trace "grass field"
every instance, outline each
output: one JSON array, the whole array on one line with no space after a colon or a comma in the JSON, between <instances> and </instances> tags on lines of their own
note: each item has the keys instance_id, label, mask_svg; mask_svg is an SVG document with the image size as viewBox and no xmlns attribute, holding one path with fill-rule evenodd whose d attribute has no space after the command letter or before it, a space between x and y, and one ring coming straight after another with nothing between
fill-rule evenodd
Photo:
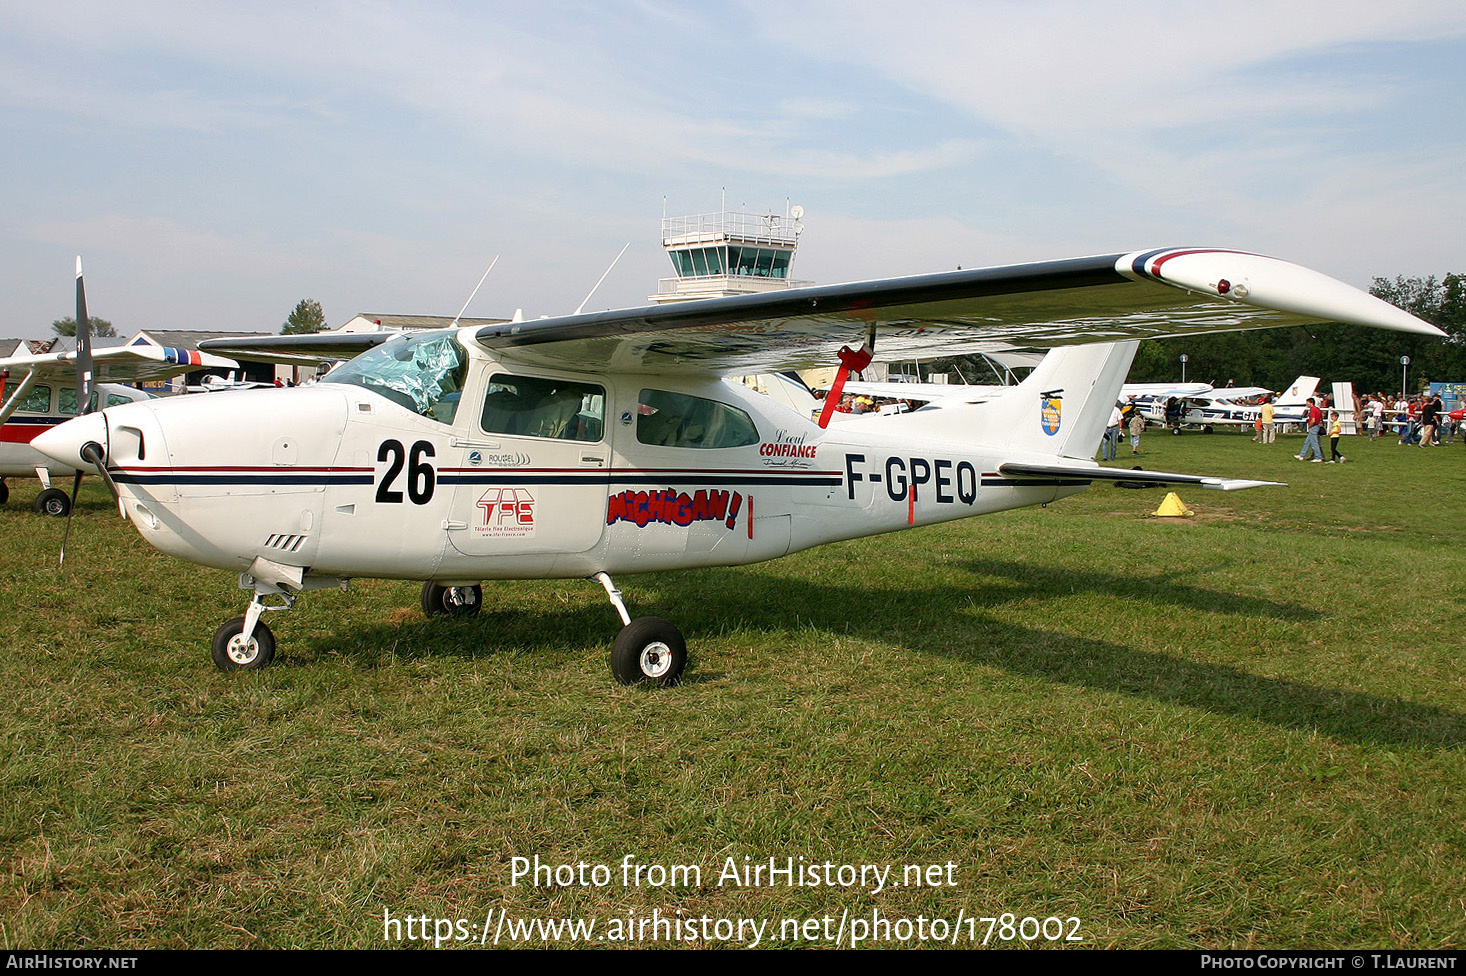
<instances>
[{"instance_id":1,"label":"grass field","mask_svg":"<svg viewBox=\"0 0 1466 976\"><path fill-rule=\"evenodd\" d=\"M293 612L270 615L282 655L263 673L219 674L208 659L209 636L248 602L232 575L197 569L152 551L116 515L95 479L85 485L64 571L54 567L63 524L30 514L36 483L17 482L0 518L0 857L0 947L349 947L420 944L406 918L463 920L449 935L494 936L504 918L598 919L590 944L615 936L611 920L677 919L682 945L751 943L696 919L766 920L761 945L832 945L841 920L871 921L871 945L919 945L917 918L958 945L1022 943L1017 920L1058 918L1089 947L1460 947L1466 944L1466 685L1462 672L1466 449L1419 450L1346 438L1347 465L1299 464L1297 436L1265 449L1242 435L1145 436L1146 467L1290 481L1290 487L1231 493L1182 491L1191 519L1151 519L1164 493L1099 487L1054 505L828 547L759 566L618 579L633 613L667 616L686 632L694 658L678 689L620 688L609 679L605 654L620 622L594 582L488 583L482 618L425 621L412 583L359 582L350 593L306 593ZM722 872L734 862L893 866L888 885L737 884ZM512 875L516 856L551 864L607 865L607 883L534 884ZM622 883L623 858L645 867L696 866L659 885ZM564 933L501 938L501 944L573 943ZM961 921L1013 913L1013 929ZM939 866L917 885L904 866ZM831 919L807 931L781 922Z\"/></svg>"}]
</instances>

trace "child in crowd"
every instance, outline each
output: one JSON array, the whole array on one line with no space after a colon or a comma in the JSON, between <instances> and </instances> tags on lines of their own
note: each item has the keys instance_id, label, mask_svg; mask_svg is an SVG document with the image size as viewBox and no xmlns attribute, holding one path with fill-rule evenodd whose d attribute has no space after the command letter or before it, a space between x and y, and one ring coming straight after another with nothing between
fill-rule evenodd
<instances>
[{"instance_id":1,"label":"child in crowd","mask_svg":"<svg viewBox=\"0 0 1466 976\"><path fill-rule=\"evenodd\" d=\"M1338 412L1330 411L1328 433L1330 441L1331 458L1327 463L1342 463L1347 460L1338 450L1339 439L1342 433L1342 426Z\"/></svg>"}]
</instances>

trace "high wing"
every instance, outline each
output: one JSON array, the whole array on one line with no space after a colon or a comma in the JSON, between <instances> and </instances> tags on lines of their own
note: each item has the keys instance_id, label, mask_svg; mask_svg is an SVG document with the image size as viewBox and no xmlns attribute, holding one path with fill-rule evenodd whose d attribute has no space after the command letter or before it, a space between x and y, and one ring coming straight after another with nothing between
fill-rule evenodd
<instances>
[{"instance_id":1,"label":"high wing","mask_svg":"<svg viewBox=\"0 0 1466 976\"><path fill-rule=\"evenodd\" d=\"M169 378L183 373L212 368L238 368L238 362L193 350L139 344L91 349L97 382L126 383L146 382ZM13 376L20 373L33 372L39 382L60 382L73 380L75 373L75 351L0 358L0 370L9 370Z\"/></svg>"},{"instance_id":2,"label":"high wing","mask_svg":"<svg viewBox=\"0 0 1466 976\"><path fill-rule=\"evenodd\" d=\"M1231 403L1273 395L1273 391L1259 387L1229 387L1225 388L1215 388L1205 393L1188 395L1187 399L1200 401L1208 404L1212 402Z\"/></svg>"},{"instance_id":3,"label":"high wing","mask_svg":"<svg viewBox=\"0 0 1466 976\"><path fill-rule=\"evenodd\" d=\"M1206 383L1138 383L1136 384L1124 384L1121 389L1121 396L1156 398L1200 396L1212 391L1213 387Z\"/></svg>"},{"instance_id":4,"label":"high wing","mask_svg":"<svg viewBox=\"0 0 1466 976\"><path fill-rule=\"evenodd\" d=\"M193 350L139 344L92 349L93 377L96 383L134 383L154 381L201 369L216 368L238 368L238 362ZM0 358L0 373L7 373L4 402L0 402L0 423L10 417L27 390L38 383L73 385L76 380L76 352L64 352Z\"/></svg>"},{"instance_id":5,"label":"high wing","mask_svg":"<svg viewBox=\"0 0 1466 976\"><path fill-rule=\"evenodd\" d=\"M1325 275L1276 259L1230 250L1186 248L1159 250L798 289L788 291L490 325L475 332L476 341L502 358L528 364L588 371L708 373L738 375L833 364L841 346L856 347L874 336L883 360L945 356L1335 321L1441 336L1442 331L1391 305Z\"/></svg>"},{"instance_id":6,"label":"high wing","mask_svg":"<svg viewBox=\"0 0 1466 976\"><path fill-rule=\"evenodd\" d=\"M208 339L199 343L200 349L234 356L241 359L304 366L314 366L326 362L351 358L401 333L397 331L380 332L324 333Z\"/></svg>"},{"instance_id":7,"label":"high wing","mask_svg":"<svg viewBox=\"0 0 1466 976\"><path fill-rule=\"evenodd\" d=\"M747 375L833 364L842 346L857 347L875 338L883 360L996 353L1057 346L1335 321L1441 336L1443 332L1401 310L1335 279L1281 260L1238 251L1204 248L1174 248L824 286L487 325L472 333L476 342L506 361L587 372L645 372ZM200 348L248 359L305 364L354 356L398 333L325 334L205 340Z\"/></svg>"}]
</instances>

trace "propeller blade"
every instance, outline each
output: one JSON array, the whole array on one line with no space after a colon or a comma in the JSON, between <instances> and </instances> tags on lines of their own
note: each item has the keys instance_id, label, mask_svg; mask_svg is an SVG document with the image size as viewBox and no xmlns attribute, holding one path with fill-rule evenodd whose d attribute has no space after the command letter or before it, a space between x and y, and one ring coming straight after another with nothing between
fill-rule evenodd
<instances>
[{"instance_id":1,"label":"propeller blade","mask_svg":"<svg viewBox=\"0 0 1466 976\"><path fill-rule=\"evenodd\" d=\"M81 256L76 256L76 340L75 363L77 375L76 388L78 416L91 412L93 387L93 364L89 318L87 313ZM90 440L80 449L81 458L93 464L109 488L125 519L125 514L116 485L105 466L105 452L101 445ZM65 555L72 519L75 513L83 471L79 468L74 477L69 508L60 551L58 566L64 566Z\"/></svg>"},{"instance_id":2,"label":"propeller blade","mask_svg":"<svg viewBox=\"0 0 1466 976\"><path fill-rule=\"evenodd\" d=\"M77 373L77 401L79 414L88 412L89 400L92 392L93 364L91 345L90 327L87 312L83 279L82 260L78 254L76 261L76 344L75 360Z\"/></svg>"},{"instance_id":3,"label":"propeller blade","mask_svg":"<svg viewBox=\"0 0 1466 976\"><path fill-rule=\"evenodd\" d=\"M104 449L96 441L88 441L79 451L81 458L93 464L101 478L107 486L118 507L119 513L125 521L127 517L126 512L120 500L120 492L114 480L106 466L106 459Z\"/></svg>"},{"instance_id":4,"label":"propeller blade","mask_svg":"<svg viewBox=\"0 0 1466 976\"><path fill-rule=\"evenodd\" d=\"M58 566L64 566L66 547L72 520L75 513L76 502L83 473L79 469L74 476L71 498L71 504L66 517L66 523L63 535L63 540L61 545Z\"/></svg>"}]
</instances>

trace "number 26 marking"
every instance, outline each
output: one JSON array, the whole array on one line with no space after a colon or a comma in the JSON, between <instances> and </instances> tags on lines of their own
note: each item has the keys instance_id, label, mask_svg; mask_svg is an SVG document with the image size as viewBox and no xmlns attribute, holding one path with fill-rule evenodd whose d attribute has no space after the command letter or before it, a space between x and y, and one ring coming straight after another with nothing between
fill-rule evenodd
<instances>
[{"instance_id":1,"label":"number 26 marking","mask_svg":"<svg viewBox=\"0 0 1466 976\"><path fill-rule=\"evenodd\" d=\"M422 505L431 500L435 487L435 470L430 462L423 460L435 456L434 448L429 441L416 441L408 452L399 440L391 439L382 442L377 453L377 460L389 462L376 491L375 500L379 503L403 503L403 492L392 487L405 465L407 469L407 495L413 504Z\"/></svg>"}]
</instances>

